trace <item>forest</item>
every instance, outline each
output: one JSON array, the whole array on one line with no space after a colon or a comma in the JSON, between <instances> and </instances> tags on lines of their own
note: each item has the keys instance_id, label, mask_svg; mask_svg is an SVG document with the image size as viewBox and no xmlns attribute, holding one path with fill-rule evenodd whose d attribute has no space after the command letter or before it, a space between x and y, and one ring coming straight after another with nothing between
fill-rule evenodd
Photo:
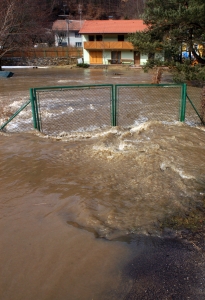
<instances>
[{"instance_id":1,"label":"forest","mask_svg":"<svg viewBox=\"0 0 205 300\"><path fill-rule=\"evenodd\" d=\"M108 19L109 16L111 16L115 19L139 19L144 9L145 0L57 0L52 3L53 11L53 17L57 17L60 14L69 14L72 19L77 19L80 17L87 20L94 19Z\"/></svg>"}]
</instances>

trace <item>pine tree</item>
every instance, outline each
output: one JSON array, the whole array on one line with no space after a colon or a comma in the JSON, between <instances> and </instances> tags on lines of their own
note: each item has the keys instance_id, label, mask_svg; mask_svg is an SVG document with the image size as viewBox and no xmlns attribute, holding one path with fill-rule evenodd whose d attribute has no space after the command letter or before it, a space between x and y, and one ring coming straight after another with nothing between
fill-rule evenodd
<instances>
[{"instance_id":1,"label":"pine tree","mask_svg":"<svg viewBox=\"0 0 205 300\"><path fill-rule=\"evenodd\" d=\"M150 59L156 51L157 48L165 51L167 59L174 60L180 60L181 56L182 46L185 44L188 50L190 59L191 59L192 54L199 64L205 64L205 59L203 51L197 52L197 45L201 45L205 46L205 0L146 0L144 15L142 16L145 23L149 28L143 32L138 32L130 36L130 40L138 50L149 53Z\"/></svg>"}]
</instances>

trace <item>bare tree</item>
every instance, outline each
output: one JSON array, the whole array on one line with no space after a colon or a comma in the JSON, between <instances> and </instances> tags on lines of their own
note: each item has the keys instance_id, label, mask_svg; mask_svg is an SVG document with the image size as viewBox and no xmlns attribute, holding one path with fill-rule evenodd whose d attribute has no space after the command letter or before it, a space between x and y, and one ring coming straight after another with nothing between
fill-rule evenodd
<instances>
[{"instance_id":1,"label":"bare tree","mask_svg":"<svg viewBox=\"0 0 205 300\"><path fill-rule=\"evenodd\" d=\"M56 8L58 12L60 11L71 15L73 19L79 19L79 12L78 10L80 4L81 6L83 19L107 19L110 15L117 19L125 19L123 18L133 19L140 18L141 15L144 9L144 5L146 0L49 0L52 1L56 1Z\"/></svg>"},{"instance_id":2,"label":"bare tree","mask_svg":"<svg viewBox=\"0 0 205 300\"><path fill-rule=\"evenodd\" d=\"M64 30L62 30L58 29L60 30L55 30L53 31L56 38L57 45L62 45L62 44L67 38L67 32Z\"/></svg>"},{"instance_id":3,"label":"bare tree","mask_svg":"<svg viewBox=\"0 0 205 300\"><path fill-rule=\"evenodd\" d=\"M44 39L42 38L48 34L46 23L49 16L49 12L46 6L43 1L35 0L1 0L0 3L0 63L2 57L9 51L14 50L18 50L32 45L38 41ZM1 62L0 67L1 69Z\"/></svg>"},{"instance_id":4,"label":"bare tree","mask_svg":"<svg viewBox=\"0 0 205 300\"><path fill-rule=\"evenodd\" d=\"M121 4L120 8L121 10L121 14L125 17L129 19L139 19L141 16L144 10L144 0L121 0Z\"/></svg>"}]
</instances>

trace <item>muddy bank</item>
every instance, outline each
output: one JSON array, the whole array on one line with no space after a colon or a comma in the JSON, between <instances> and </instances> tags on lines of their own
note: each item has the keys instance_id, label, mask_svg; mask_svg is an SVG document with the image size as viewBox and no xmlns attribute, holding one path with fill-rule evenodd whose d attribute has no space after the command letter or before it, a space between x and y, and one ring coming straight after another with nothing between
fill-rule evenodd
<instances>
[{"instance_id":1,"label":"muddy bank","mask_svg":"<svg viewBox=\"0 0 205 300\"><path fill-rule=\"evenodd\" d=\"M205 290L204 287L205 279L204 275L205 267L202 254L197 251L192 245L182 242L178 239L171 239L167 238L160 240L157 238L151 238L153 244L149 244L151 239L147 239L146 246L141 254L136 256L125 269L125 274L131 279L133 283L128 293L123 299L129 300L134 299L194 299L203 300ZM158 245L157 250L153 245Z\"/></svg>"}]
</instances>

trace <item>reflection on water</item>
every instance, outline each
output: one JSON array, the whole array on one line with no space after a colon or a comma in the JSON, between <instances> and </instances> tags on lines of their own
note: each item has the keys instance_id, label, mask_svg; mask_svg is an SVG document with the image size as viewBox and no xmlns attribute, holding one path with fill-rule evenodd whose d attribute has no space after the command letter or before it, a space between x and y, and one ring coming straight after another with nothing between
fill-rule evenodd
<instances>
[{"instance_id":1,"label":"reflection on water","mask_svg":"<svg viewBox=\"0 0 205 300\"><path fill-rule=\"evenodd\" d=\"M30 88L36 87L55 86L79 85L88 84L97 84L124 83L151 83L152 79L152 73L144 73L144 71L140 69L133 69L133 70L125 68L120 71L120 75L116 75L116 70L111 68L106 70L104 69L86 69L48 68L40 68L38 69L19 69L11 70L14 72L14 76L8 79L1 79L0 83L1 91L1 95L8 95L12 92L19 92L26 91ZM170 80L170 76L168 74L164 74L164 81Z\"/></svg>"},{"instance_id":2,"label":"reflection on water","mask_svg":"<svg viewBox=\"0 0 205 300\"><path fill-rule=\"evenodd\" d=\"M0 251L0 258L2 269L0 299L98 299L163 299L177 295L175 299L184 299L204 295L199 287L203 278L194 263L196 256L178 241L165 240L161 237L160 222L177 214L184 215L194 208L203 206L205 174L205 131L177 122L173 124L153 121L126 128L120 127L94 130L91 132L65 133L57 137L49 138L39 133L0 134L0 205L1 211L0 228L2 240ZM85 70L83 74L76 70L76 80L100 80L103 70ZM22 86L23 75L19 73L11 79L19 83L12 88L17 91L17 95L25 96L26 92ZM65 79L64 69L60 75L47 73L51 84ZM14 94L8 91L8 82L2 80L0 84L3 88L2 97L6 98L9 92L15 98ZM38 70L28 70L26 88L30 78L30 72L42 72ZM37 77L32 83L39 86ZM112 78L119 82L120 78Z\"/></svg>"}]
</instances>

